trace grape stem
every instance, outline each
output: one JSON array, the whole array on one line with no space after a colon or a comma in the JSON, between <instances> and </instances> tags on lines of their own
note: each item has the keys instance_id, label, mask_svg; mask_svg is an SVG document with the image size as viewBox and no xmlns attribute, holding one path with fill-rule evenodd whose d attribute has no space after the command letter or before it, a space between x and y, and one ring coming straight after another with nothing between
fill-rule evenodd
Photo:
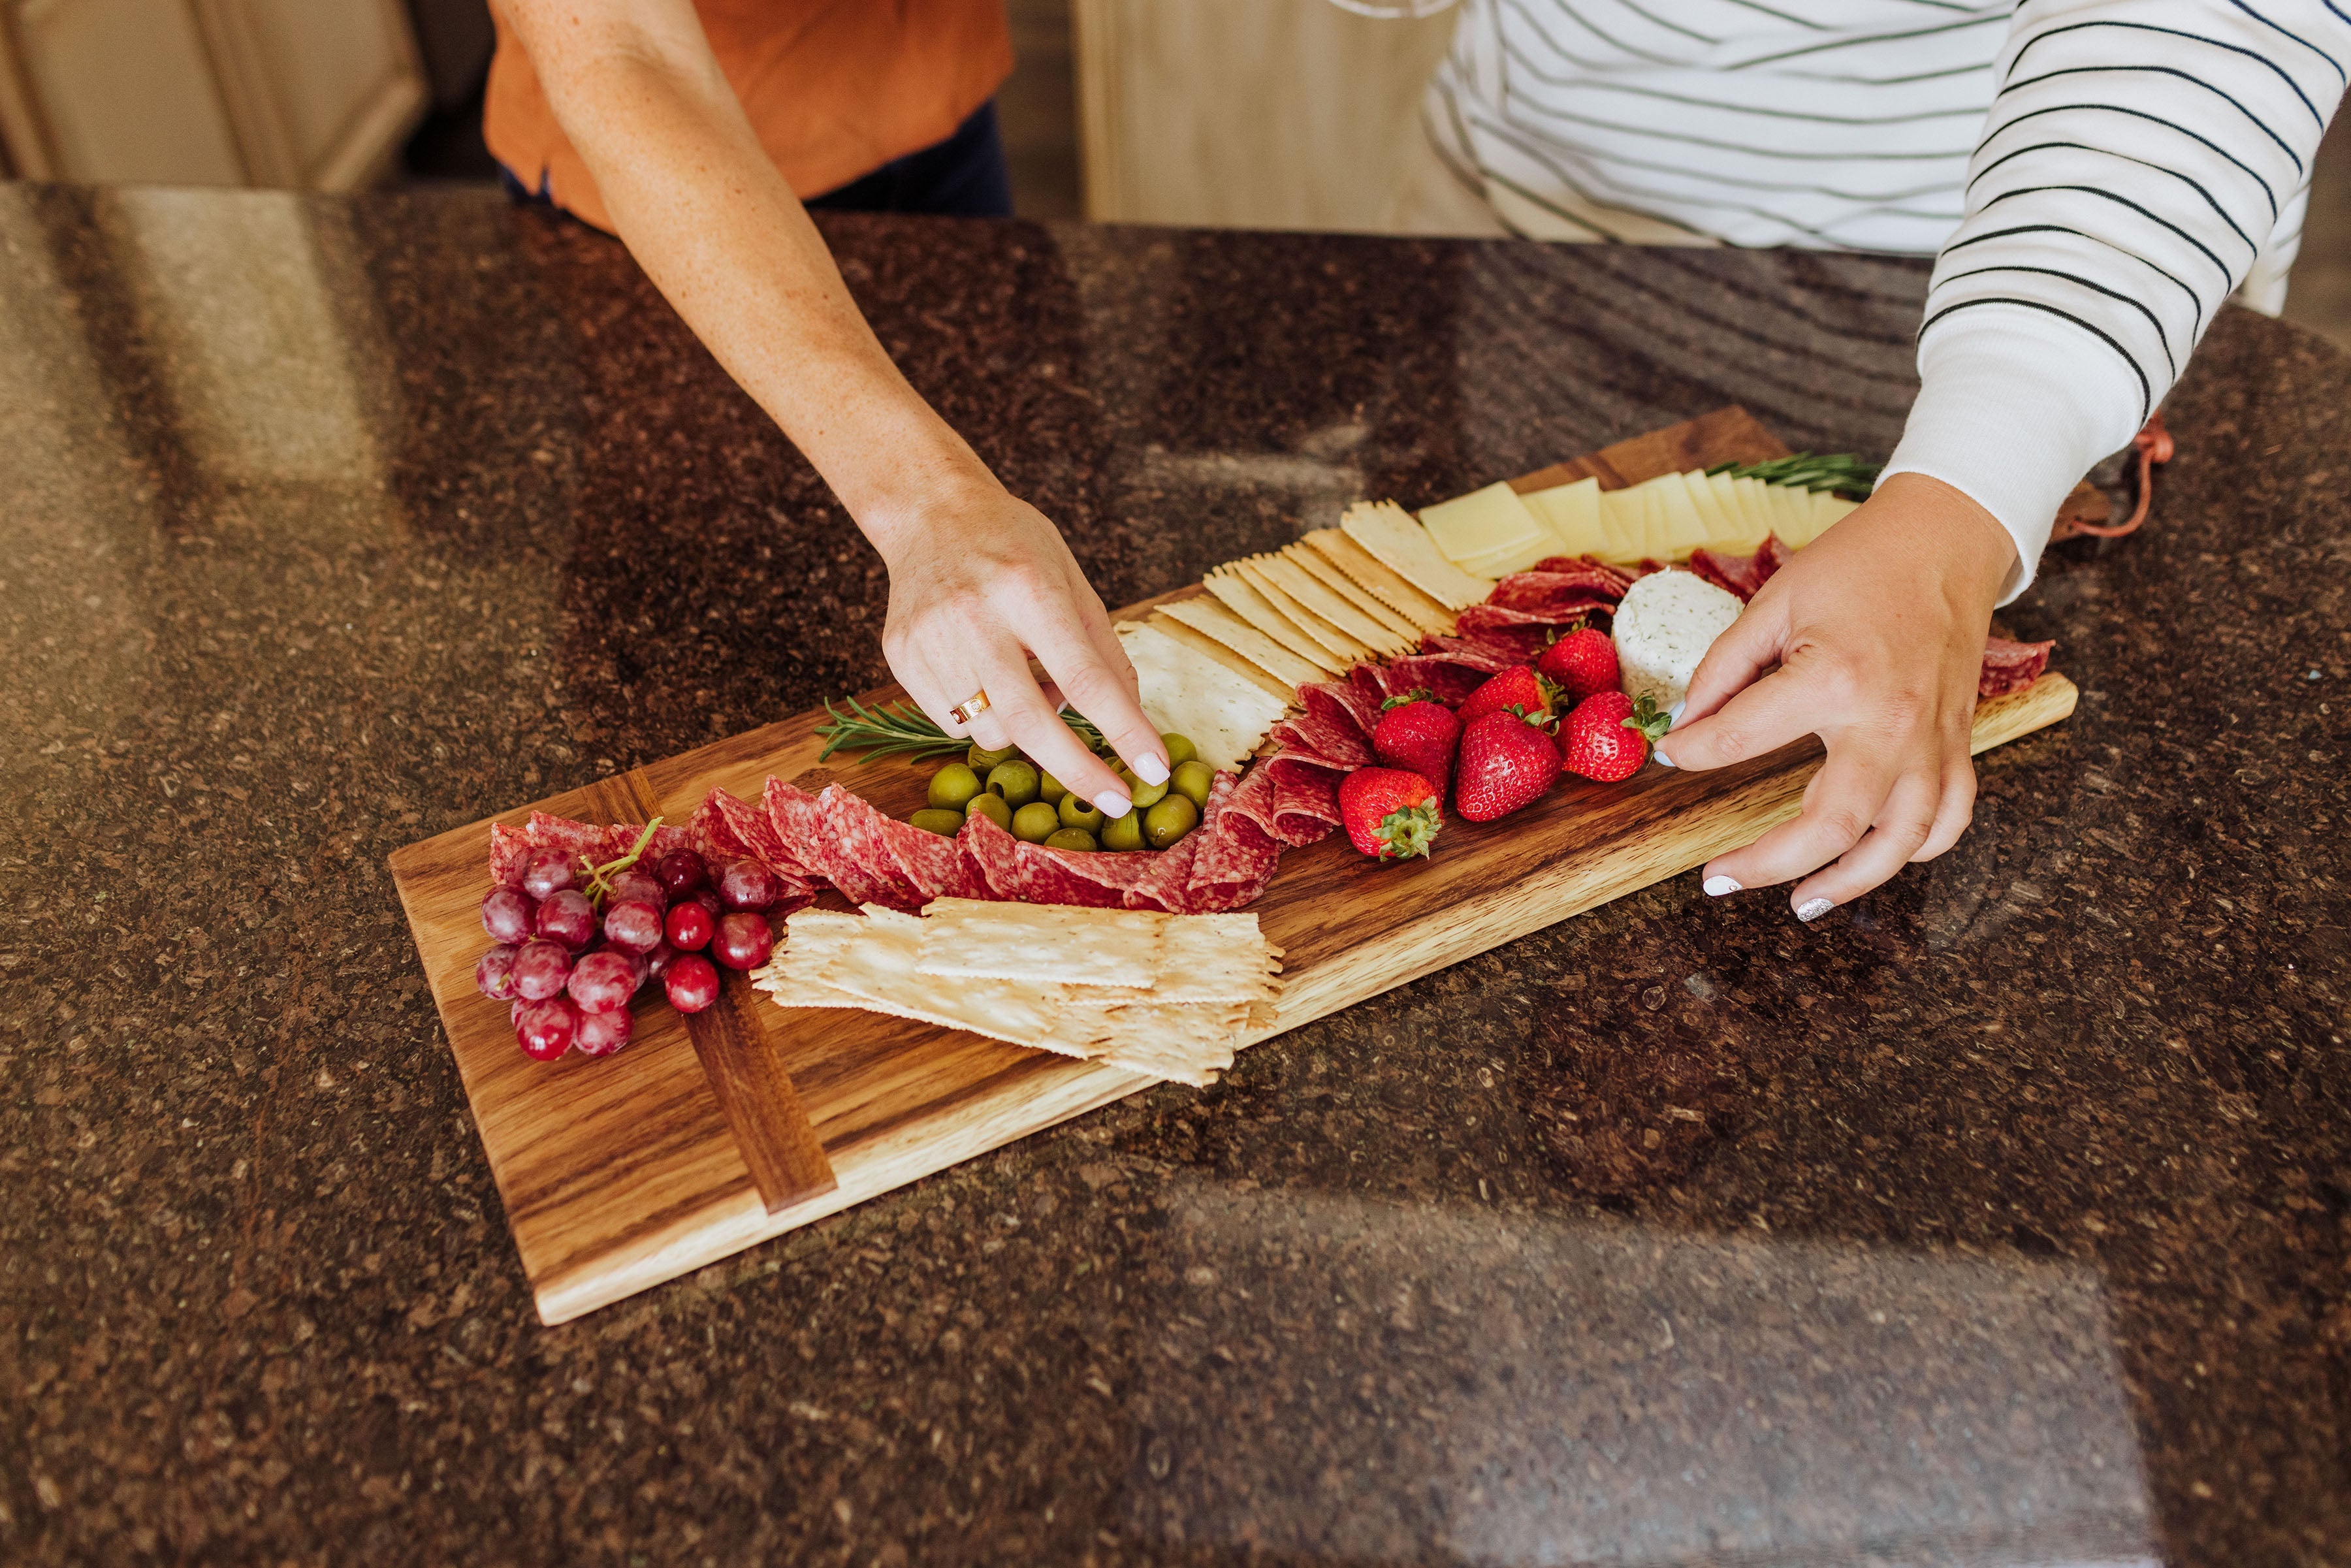
<instances>
[{"instance_id":1,"label":"grape stem","mask_svg":"<svg viewBox=\"0 0 2351 1568\"><path fill-rule=\"evenodd\" d=\"M604 899L611 891L611 878L635 866L664 819L656 816L646 824L632 849L625 854L600 866L581 855L580 863L587 875L585 890L592 906L601 908Z\"/></svg>"}]
</instances>

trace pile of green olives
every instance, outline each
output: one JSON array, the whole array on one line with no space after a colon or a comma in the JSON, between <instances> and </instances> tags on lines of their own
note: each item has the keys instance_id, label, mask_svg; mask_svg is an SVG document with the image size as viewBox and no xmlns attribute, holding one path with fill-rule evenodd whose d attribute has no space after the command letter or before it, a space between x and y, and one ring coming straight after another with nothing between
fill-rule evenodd
<instances>
[{"instance_id":1,"label":"pile of green olives","mask_svg":"<svg viewBox=\"0 0 2351 1568\"><path fill-rule=\"evenodd\" d=\"M1145 784L1121 764L1112 764L1135 807L1127 815L1113 820L1012 747L990 752L973 745L962 760L946 762L930 777L926 807L911 814L912 825L944 835L955 835L971 814L986 815L1023 841L1070 850L1123 852L1167 849L1196 827L1216 772L1197 758L1196 747L1186 737L1172 732L1161 735L1171 763L1171 779L1158 785Z\"/></svg>"}]
</instances>

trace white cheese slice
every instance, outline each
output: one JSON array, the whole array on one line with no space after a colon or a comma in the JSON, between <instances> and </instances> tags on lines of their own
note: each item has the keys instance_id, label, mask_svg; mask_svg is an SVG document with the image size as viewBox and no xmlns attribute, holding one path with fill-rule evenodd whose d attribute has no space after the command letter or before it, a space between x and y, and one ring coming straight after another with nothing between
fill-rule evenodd
<instances>
[{"instance_id":1,"label":"white cheese slice","mask_svg":"<svg viewBox=\"0 0 2351 1568\"><path fill-rule=\"evenodd\" d=\"M1140 700L1146 716L1160 731L1180 733L1194 742L1199 759L1220 770L1237 770L1287 710L1287 704L1259 685L1185 646L1147 624L1122 623L1116 631L1137 674Z\"/></svg>"},{"instance_id":2,"label":"white cheese slice","mask_svg":"<svg viewBox=\"0 0 2351 1568\"><path fill-rule=\"evenodd\" d=\"M1456 498L1423 508L1418 520L1445 556L1466 570L1492 575L1471 563L1482 558L1512 555L1539 541L1544 530L1533 513L1507 483L1499 482Z\"/></svg>"},{"instance_id":3,"label":"white cheese slice","mask_svg":"<svg viewBox=\"0 0 2351 1568\"><path fill-rule=\"evenodd\" d=\"M1737 620L1744 608L1737 597L1685 570L1654 572L1633 582L1615 612L1613 632L1620 666L1622 689L1630 696L1651 696L1659 709L1668 709L1685 698L1688 683L1711 643Z\"/></svg>"},{"instance_id":4,"label":"white cheese slice","mask_svg":"<svg viewBox=\"0 0 2351 1568\"><path fill-rule=\"evenodd\" d=\"M1539 560L1560 552L1558 545L1547 530L1531 538L1523 544L1503 551L1490 552L1460 563L1465 570L1482 576L1498 578L1526 570Z\"/></svg>"},{"instance_id":5,"label":"white cheese slice","mask_svg":"<svg viewBox=\"0 0 2351 1568\"><path fill-rule=\"evenodd\" d=\"M1815 539L1831 526L1858 507L1862 503L1849 498L1824 492L1815 497L1815 509L1820 519L1813 536Z\"/></svg>"},{"instance_id":6,"label":"white cheese slice","mask_svg":"<svg viewBox=\"0 0 2351 1568\"><path fill-rule=\"evenodd\" d=\"M1524 495L1521 499L1543 522L1558 544L1560 553L1573 556L1593 555L1606 560L1610 541L1602 526L1599 505L1599 482L1595 476Z\"/></svg>"}]
</instances>

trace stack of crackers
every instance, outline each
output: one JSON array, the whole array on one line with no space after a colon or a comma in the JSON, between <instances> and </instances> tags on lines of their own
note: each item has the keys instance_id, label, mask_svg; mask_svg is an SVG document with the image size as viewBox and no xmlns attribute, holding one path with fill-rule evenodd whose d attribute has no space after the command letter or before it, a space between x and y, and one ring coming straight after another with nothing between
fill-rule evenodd
<instances>
[{"instance_id":1,"label":"stack of crackers","mask_svg":"<svg viewBox=\"0 0 2351 1568\"><path fill-rule=\"evenodd\" d=\"M862 915L804 909L788 917L785 941L753 982L783 1007L862 1008L1199 1086L1214 1082L1246 1038L1272 1029L1280 952L1265 943L1254 914L1185 915L951 899L934 900L919 917L869 904Z\"/></svg>"}]
</instances>

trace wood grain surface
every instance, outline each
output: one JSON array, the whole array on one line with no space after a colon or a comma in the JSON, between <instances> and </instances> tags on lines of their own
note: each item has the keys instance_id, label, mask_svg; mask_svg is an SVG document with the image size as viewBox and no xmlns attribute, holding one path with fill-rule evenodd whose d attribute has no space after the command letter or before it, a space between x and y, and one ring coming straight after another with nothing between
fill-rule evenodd
<instances>
[{"instance_id":1,"label":"wood grain surface","mask_svg":"<svg viewBox=\"0 0 2351 1568\"><path fill-rule=\"evenodd\" d=\"M659 1000L640 1000L635 1040L615 1057L537 1063L516 1048L505 1005L475 993L472 968L488 942L478 922L492 821L518 824L535 809L590 821L685 820L714 786L755 801L770 773L814 789L835 777L895 816L922 804L927 768L898 760L820 767L819 709L407 846L391 863L543 1322L561 1322L832 1212L1152 1085L1139 1075L869 1012L776 1008L729 974L721 1005L689 1023ZM1531 807L1493 824L1450 821L1431 860L1375 867L1337 836L1287 854L1257 910L1268 939L1287 952L1279 1019L1252 1043L1694 867L1794 815L1822 752L1813 741L1708 774L1652 769L1620 786L1570 779ZM1522 492L1593 475L1612 489L1670 470L1782 455L1785 449L1741 410L1727 409L1513 481ZM1983 703L1974 719L1978 752L2057 722L2074 711L2074 686L2053 673L2026 691Z\"/></svg>"}]
</instances>

